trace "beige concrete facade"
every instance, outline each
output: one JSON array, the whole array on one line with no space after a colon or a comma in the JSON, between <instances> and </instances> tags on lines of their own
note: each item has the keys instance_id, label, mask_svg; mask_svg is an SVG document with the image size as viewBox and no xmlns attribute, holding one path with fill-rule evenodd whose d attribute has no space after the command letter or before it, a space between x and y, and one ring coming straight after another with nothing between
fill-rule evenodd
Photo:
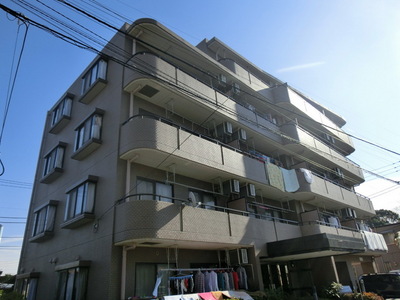
<instances>
[{"instance_id":1,"label":"beige concrete facade","mask_svg":"<svg viewBox=\"0 0 400 300\"><path fill-rule=\"evenodd\" d=\"M150 296L159 271L171 275L164 269L198 269L233 270L242 265L247 273L249 292L280 286L290 291L305 295L313 287L317 290L334 280L356 287L356 276L374 267L373 258L385 249L368 249L358 224L375 213L370 199L356 193L353 187L364 180L361 168L346 158L354 149L351 139L341 128L345 123L343 118L255 66L217 39L205 40L194 47L153 19L143 19L121 29L126 33L118 33L49 111L46 121L19 268L17 289L34 295L32 299L121 299ZM126 52L113 52L111 45L117 45ZM164 282L159 289L160 297L167 290Z\"/></svg>"}]
</instances>

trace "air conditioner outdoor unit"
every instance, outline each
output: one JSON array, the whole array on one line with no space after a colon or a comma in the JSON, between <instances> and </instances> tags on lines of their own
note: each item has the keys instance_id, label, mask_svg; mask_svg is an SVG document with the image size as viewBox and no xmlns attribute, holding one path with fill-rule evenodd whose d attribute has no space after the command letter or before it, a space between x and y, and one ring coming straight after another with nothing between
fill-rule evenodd
<instances>
[{"instance_id":1,"label":"air conditioner outdoor unit","mask_svg":"<svg viewBox=\"0 0 400 300\"><path fill-rule=\"evenodd\" d=\"M227 194L239 194L240 192L240 184L239 180L233 179L229 180L224 183L224 193Z\"/></svg>"},{"instance_id":2,"label":"air conditioner outdoor unit","mask_svg":"<svg viewBox=\"0 0 400 300\"><path fill-rule=\"evenodd\" d=\"M232 86L232 90L235 95L239 95L240 93L240 85L236 83L233 83Z\"/></svg>"},{"instance_id":3,"label":"air conditioner outdoor unit","mask_svg":"<svg viewBox=\"0 0 400 300\"><path fill-rule=\"evenodd\" d=\"M218 81L221 83L225 84L227 83L227 79L225 75L221 74L219 74L218 77Z\"/></svg>"},{"instance_id":4,"label":"air conditioner outdoor unit","mask_svg":"<svg viewBox=\"0 0 400 300\"><path fill-rule=\"evenodd\" d=\"M234 135L233 139L237 139L242 141L246 141L247 139L247 133L244 129L240 129L234 133Z\"/></svg>"},{"instance_id":5,"label":"air conditioner outdoor unit","mask_svg":"<svg viewBox=\"0 0 400 300\"><path fill-rule=\"evenodd\" d=\"M247 187L248 195L252 197L255 197L256 196L256 192L255 185L253 184L248 184Z\"/></svg>"},{"instance_id":6,"label":"air conditioner outdoor unit","mask_svg":"<svg viewBox=\"0 0 400 300\"><path fill-rule=\"evenodd\" d=\"M255 185L250 183L249 183L244 186L243 185L240 189L240 195L242 197L255 198L256 196L256 192Z\"/></svg>"},{"instance_id":7,"label":"air conditioner outdoor unit","mask_svg":"<svg viewBox=\"0 0 400 300\"><path fill-rule=\"evenodd\" d=\"M248 262L248 256L247 249L240 249L241 257L241 263L243 264L247 264Z\"/></svg>"},{"instance_id":8,"label":"air conditioner outdoor unit","mask_svg":"<svg viewBox=\"0 0 400 300\"><path fill-rule=\"evenodd\" d=\"M335 144L335 138L332 136L328 134L324 133L322 133L322 138L327 141L333 144Z\"/></svg>"},{"instance_id":9,"label":"air conditioner outdoor unit","mask_svg":"<svg viewBox=\"0 0 400 300\"><path fill-rule=\"evenodd\" d=\"M239 129L239 139L245 141L247 140L247 132L243 129Z\"/></svg>"},{"instance_id":10,"label":"air conditioner outdoor unit","mask_svg":"<svg viewBox=\"0 0 400 300\"><path fill-rule=\"evenodd\" d=\"M228 122L224 122L223 125L224 133L230 135L233 133L233 128L232 123Z\"/></svg>"},{"instance_id":11,"label":"air conditioner outdoor unit","mask_svg":"<svg viewBox=\"0 0 400 300\"><path fill-rule=\"evenodd\" d=\"M343 178L344 176L343 171L339 168L333 168L334 173L334 177L335 176L339 178Z\"/></svg>"},{"instance_id":12,"label":"air conditioner outdoor unit","mask_svg":"<svg viewBox=\"0 0 400 300\"><path fill-rule=\"evenodd\" d=\"M356 214L355 210L351 208L345 208L341 210L342 216L343 218L348 219L352 219L357 217Z\"/></svg>"},{"instance_id":13,"label":"air conditioner outdoor unit","mask_svg":"<svg viewBox=\"0 0 400 300\"><path fill-rule=\"evenodd\" d=\"M227 79L225 75L221 74L219 74L217 78L217 83L218 87L224 91L226 91L227 87Z\"/></svg>"}]
</instances>

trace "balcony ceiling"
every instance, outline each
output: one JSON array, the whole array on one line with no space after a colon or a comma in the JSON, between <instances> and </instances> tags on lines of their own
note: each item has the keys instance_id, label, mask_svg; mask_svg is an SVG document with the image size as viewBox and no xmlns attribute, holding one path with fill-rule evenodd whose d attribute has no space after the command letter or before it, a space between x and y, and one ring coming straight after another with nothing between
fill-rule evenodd
<instances>
[{"instance_id":1,"label":"balcony ceiling","mask_svg":"<svg viewBox=\"0 0 400 300\"><path fill-rule=\"evenodd\" d=\"M251 245L232 244L228 243L208 242L192 240L193 241L185 240L178 240L156 239L132 239L134 240L125 241L120 243L116 243L115 246L130 246L164 248L192 249L205 250L228 250L239 249L249 247Z\"/></svg>"}]
</instances>

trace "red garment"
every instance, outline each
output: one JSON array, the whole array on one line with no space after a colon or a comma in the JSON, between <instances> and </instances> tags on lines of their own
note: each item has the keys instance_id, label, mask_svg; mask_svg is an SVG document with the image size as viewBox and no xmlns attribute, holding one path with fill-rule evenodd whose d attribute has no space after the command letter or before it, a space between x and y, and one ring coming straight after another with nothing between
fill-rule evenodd
<instances>
[{"instance_id":1,"label":"red garment","mask_svg":"<svg viewBox=\"0 0 400 300\"><path fill-rule=\"evenodd\" d=\"M233 271L232 274L233 275L234 287L235 290L239 290L239 277L237 272Z\"/></svg>"}]
</instances>

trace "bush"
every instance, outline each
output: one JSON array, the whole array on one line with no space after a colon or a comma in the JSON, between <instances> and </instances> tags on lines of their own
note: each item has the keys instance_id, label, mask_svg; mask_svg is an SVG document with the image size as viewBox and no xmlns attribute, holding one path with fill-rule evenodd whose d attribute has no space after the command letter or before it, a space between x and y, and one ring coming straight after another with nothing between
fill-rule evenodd
<instances>
[{"instance_id":1,"label":"bush","mask_svg":"<svg viewBox=\"0 0 400 300\"><path fill-rule=\"evenodd\" d=\"M24 299L23 295L17 292L13 291L9 293L5 293L1 295L0 300L22 300Z\"/></svg>"},{"instance_id":2,"label":"bush","mask_svg":"<svg viewBox=\"0 0 400 300\"><path fill-rule=\"evenodd\" d=\"M359 293L355 294L354 300L384 300L384 298L374 293L370 292L366 292L362 293Z\"/></svg>"},{"instance_id":3,"label":"bush","mask_svg":"<svg viewBox=\"0 0 400 300\"><path fill-rule=\"evenodd\" d=\"M343 286L340 283L332 282L328 287L323 290L323 296L330 299L341 299L341 295L340 292Z\"/></svg>"},{"instance_id":4,"label":"bush","mask_svg":"<svg viewBox=\"0 0 400 300\"><path fill-rule=\"evenodd\" d=\"M271 300L286 300L287 298L287 296L285 292L282 288L278 288L274 289L271 288L266 290L265 289L266 299Z\"/></svg>"}]
</instances>

